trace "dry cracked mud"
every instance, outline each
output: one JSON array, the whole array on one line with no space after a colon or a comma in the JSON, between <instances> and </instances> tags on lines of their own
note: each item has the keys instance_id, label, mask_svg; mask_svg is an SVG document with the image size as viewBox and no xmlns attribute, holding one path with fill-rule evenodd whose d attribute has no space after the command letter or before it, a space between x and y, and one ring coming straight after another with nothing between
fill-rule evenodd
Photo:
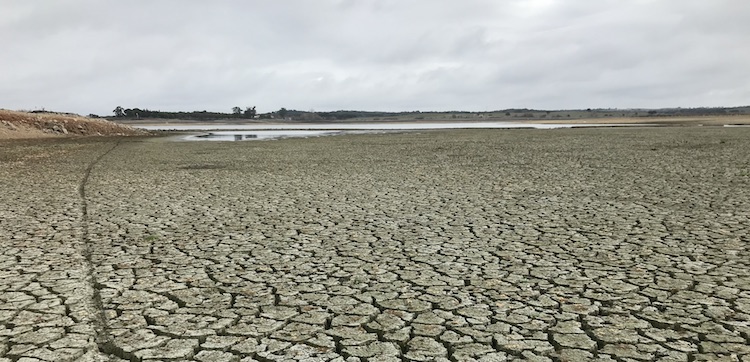
<instances>
[{"instance_id":1,"label":"dry cracked mud","mask_svg":"<svg viewBox=\"0 0 750 362\"><path fill-rule=\"evenodd\" d=\"M750 129L680 128L452 131L298 139L267 142L183 143L144 138L83 140L0 141L0 361L401 361L750 361Z\"/></svg>"}]
</instances>

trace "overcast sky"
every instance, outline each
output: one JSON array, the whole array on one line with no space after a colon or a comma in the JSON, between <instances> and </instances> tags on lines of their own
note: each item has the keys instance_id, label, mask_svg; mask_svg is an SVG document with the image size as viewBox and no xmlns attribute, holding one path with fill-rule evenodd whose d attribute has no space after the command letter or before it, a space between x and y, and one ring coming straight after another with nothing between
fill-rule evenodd
<instances>
[{"instance_id":1,"label":"overcast sky","mask_svg":"<svg viewBox=\"0 0 750 362\"><path fill-rule=\"evenodd\" d=\"M640 108L749 105L750 101L750 0L262 0L0 0L0 109L40 109L109 115L117 105L167 111L198 110L230 112L233 106L256 106L261 113L281 108L326 111L344 109L401 111L458 110L484 111L511 108L561 109L580 108Z\"/></svg>"}]
</instances>

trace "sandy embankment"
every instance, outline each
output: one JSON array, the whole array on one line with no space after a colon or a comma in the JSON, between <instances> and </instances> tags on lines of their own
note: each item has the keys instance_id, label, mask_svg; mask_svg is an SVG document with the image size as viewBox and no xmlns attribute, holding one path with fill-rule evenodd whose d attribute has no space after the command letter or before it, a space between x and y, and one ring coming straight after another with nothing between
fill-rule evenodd
<instances>
[{"instance_id":1,"label":"sandy embankment","mask_svg":"<svg viewBox=\"0 0 750 362\"><path fill-rule=\"evenodd\" d=\"M72 136L119 136L144 135L145 131L101 119L89 118L71 114L51 113L34 113L6 110L0 109L0 139L18 139Z\"/></svg>"}]
</instances>

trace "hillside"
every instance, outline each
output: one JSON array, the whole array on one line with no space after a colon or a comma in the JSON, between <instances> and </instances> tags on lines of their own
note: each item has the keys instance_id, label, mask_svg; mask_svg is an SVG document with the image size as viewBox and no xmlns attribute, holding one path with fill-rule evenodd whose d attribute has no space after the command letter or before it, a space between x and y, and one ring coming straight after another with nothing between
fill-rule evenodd
<instances>
[{"instance_id":1,"label":"hillside","mask_svg":"<svg viewBox=\"0 0 750 362\"><path fill-rule=\"evenodd\" d=\"M82 136L120 136L141 135L148 134L144 131L105 120L83 117L78 115L46 112L23 112L0 109L0 139L42 138L47 137Z\"/></svg>"},{"instance_id":2,"label":"hillside","mask_svg":"<svg viewBox=\"0 0 750 362\"><path fill-rule=\"evenodd\" d=\"M256 114L255 107L250 108L244 113L229 113L198 111L182 111L174 112L154 111L146 109L116 107L116 117L107 117L107 119L124 124L151 124L162 120L172 122L205 122L238 123L291 121L295 122L374 122L433 121L477 121L542 122L553 121L559 123L565 122L584 123L613 123L609 120L629 119L631 123L678 123L686 119L702 121L708 119L719 120L730 123L737 119L750 117L750 106L741 107L712 107L643 109L572 109L564 110L512 109L474 112L464 111L416 111L394 112L351 110L342 110L326 112L306 111L282 108L277 111Z\"/></svg>"}]
</instances>

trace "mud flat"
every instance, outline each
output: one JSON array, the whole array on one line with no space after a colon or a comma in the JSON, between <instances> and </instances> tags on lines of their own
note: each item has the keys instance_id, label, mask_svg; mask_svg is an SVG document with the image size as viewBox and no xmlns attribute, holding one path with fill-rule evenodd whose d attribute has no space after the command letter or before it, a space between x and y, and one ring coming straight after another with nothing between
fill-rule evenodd
<instances>
[{"instance_id":1,"label":"mud flat","mask_svg":"<svg viewBox=\"0 0 750 362\"><path fill-rule=\"evenodd\" d=\"M428 131L419 133L361 135L262 142L169 142L152 138L14 141L0 143L0 361L516 361L748 361L750 352L750 128L631 128L619 129L501 130Z\"/></svg>"}]
</instances>

